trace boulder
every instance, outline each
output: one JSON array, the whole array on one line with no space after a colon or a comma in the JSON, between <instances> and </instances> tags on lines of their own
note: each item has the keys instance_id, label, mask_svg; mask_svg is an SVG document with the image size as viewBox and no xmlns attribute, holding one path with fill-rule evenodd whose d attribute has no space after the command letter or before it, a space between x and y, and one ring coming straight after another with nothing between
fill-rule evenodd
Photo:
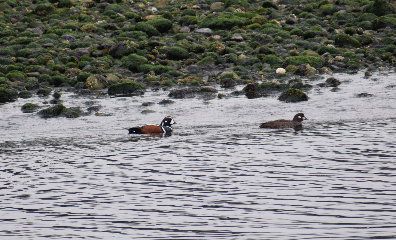
<instances>
[{"instance_id":1,"label":"boulder","mask_svg":"<svg viewBox=\"0 0 396 240\"><path fill-rule=\"evenodd\" d=\"M87 78L85 85L86 88L96 90L103 89L107 87L108 85L106 80L103 76L96 74L95 75L91 75L91 76Z\"/></svg>"}]
</instances>

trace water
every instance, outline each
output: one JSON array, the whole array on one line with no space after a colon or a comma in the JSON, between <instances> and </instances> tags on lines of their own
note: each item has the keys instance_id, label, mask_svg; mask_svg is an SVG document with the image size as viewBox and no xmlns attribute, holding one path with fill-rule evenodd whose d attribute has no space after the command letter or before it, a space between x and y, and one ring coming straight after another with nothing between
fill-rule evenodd
<instances>
[{"instance_id":1,"label":"water","mask_svg":"<svg viewBox=\"0 0 396 240\"><path fill-rule=\"evenodd\" d=\"M33 98L0 105L0 172L0 239L319 239L396 239L396 208L395 89L393 88L395 73L379 73L367 79L361 74L353 75L339 74L334 76L342 81L339 91L332 92L330 88L315 88L308 92L310 101L292 104L279 102L275 97L248 99L244 96L221 99L198 98L177 100L174 105L142 107L143 102L158 102L167 97L167 92L149 92L142 97L122 98L109 98L101 96L81 97L65 92L62 97L66 107L101 105L100 116L90 115L75 119L60 118L42 119L35 114L23 114L19 108L26 102L41 103L45 99ZM128 134L124 128L146 123L159 123L165 115L172 115L176 122L174 134L169 137L154 137ZM292 118L296 112L304 112L308 118L302 131L263 129L258 128L259 123L280 118ZM375 96L367 98L357 98L356 94L367 92ZM143 109L155 110L150 114L140 114ZM314 86L325 79L311 81ZM231 91L221 90L227 95Z\"/></svg>"}]
</instances>

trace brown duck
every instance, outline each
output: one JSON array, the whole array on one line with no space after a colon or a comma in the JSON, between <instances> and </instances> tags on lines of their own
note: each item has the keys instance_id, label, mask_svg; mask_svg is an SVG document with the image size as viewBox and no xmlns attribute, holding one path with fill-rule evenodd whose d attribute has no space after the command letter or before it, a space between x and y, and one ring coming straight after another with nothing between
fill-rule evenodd
<instances>
[{"instance_id":1,"label":"brown duck","mask_svg":"<svg viewBox=\"0 0 396 240\"><path fill-rule=\"evenodd\" d=\"M301 129L302 127L302 121L307 119L304 115L303 113L299 113L294 116L293 120L288 120L282 119L266 122L261 124L260 127L261 128L290 128Z\"/></svg>"}]
</instances>

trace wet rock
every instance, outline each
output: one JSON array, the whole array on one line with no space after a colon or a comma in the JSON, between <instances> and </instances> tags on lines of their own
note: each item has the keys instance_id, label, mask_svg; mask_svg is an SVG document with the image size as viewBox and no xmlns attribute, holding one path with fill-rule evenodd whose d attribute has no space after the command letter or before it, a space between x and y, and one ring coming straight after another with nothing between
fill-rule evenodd
<instances>
[{"instance_id":1,"label":"wet rock","mask_svg":"<svg viewBox=\"0 0 396 240\"><path fill-rule=\"evenodd\" d=\"M135 82L121 82L123 83L118 83L110 85L108 88L108 94L111 95L121 95L138 94L142 94L141 90L144 88L139 84Z\"/></svg>"},{"instance_id":2,"label":"wet rock","mask_svg":"<svg viewBox=\"0 0 396 240\"><path fill-rule=\"evenodd\" d=\"M51 89L42 88L40 89L35 93L39 96L49 96L51 93Z\"/></svg>"},{"instance_id":3,"label":"wet rock","mask_svg":"<svg viewBox=\"0 0 396 240\"><path fill-rule=\"evenodd\" d=\"M59 91L55 91L52 96L56 99L59 99L61 96L61 92Z\"/></svg>"},{"instance_id":4,"label":"wet rock","mask_svg":"<svg viewBox=\"0 0 396 240\"><path fill-rule=\"evenodd\" d=\"M85 115L85 114L81 108L79 107L69 107L71 108L66 108L64 111L64 113L67 119L68 118L77 118L83 115Z\"/></svg>"},{"instance_id":5,"label":"wet rock","mask_svg":"<svg viewBox=\"0 0 396 240\"><path fill-rule=\"evenodd\" d=\"M75 68L70 68L72 69L69 69L65 72L65 76L69 78L74 78L78 76L79 73L80 75L81 71L82 70Z\"/></svg>"},{"instance_id":6,"label":"wet rock","mask_svg":"<svg viewBox=\"0 0 396 240\"><path fill-rule=\"evenodd\" d=\"M316 69L312 67L308 64L302 64L298 66L295 72L295 74L303 76L310 75L314 74L316 70Z\"/></svg>"},{"instance_id":7,"label":"wet rock","mask_svg":"<svg viewBox=\"0 0 396 240\"><path fill-rule=\"evenodd\" d=\"M36 111L36 110L40 108L38 105L31 103L26 103L21 107L21 111L24 113L32 113Z\"/></svg>"},{"instance_id":8,"label":"wet rock","mask_svg":"<svg viewBox=\"0 0 396 240\"><path fill-rule=\"evenodd\" d=\"M85 87L89 89L97 90L106 88L108 85L107 81L106 81L105 77L104 77L100 75L96 74L88 77L85 84Z\"/></svg>"},{"instance_id":9,"label":"wet rock","mask_svg":"<svg viewBox=\"0 0 396 240\"><path fill-rule=\"evenodd\" d=\"M164 99L162 100L157 104L163 105L167 105L175 103L175 101L168 99Z\"/></svg>"},{"instance_id":10,"label":"wet rock","mask_svg":"<svg viewBox=\"0 0 396 240\"><path fill-rule=\"evenodd\" d=\"M0 85L0 103L9 102L17 100L18 96L18 91L12 88L10 88L6 85Z\"/></svg>"},{"instance_id":11,"label":"wet rock","mask_svg":"<svg viewBox=\"0 0 396 240\"><path fill-rule=\"evenodd\" d=\"M373 97L374 95L373 94L365 93L359 93L361 94L357 94L356 97L360 98Z\"/></svg>"},{"instance_id":12,"label":"wet rock","mask_svg":"<svg viewBox=\"0 0 396 240\"><path fill-rule=\"evenodd\" d=\"M291 88L281 94L278 99L281 101L290 102L308 101L308 97L307 94L306 94L299 89Z\"/></svg>"},{"instance_id":13,"label":"wet rock","mask_svg":"<svg viewBox=\"0 0 396 240\"><path fill-rule=\"evenodd\" d=\"M195 96L194 92L190 89L189 88L185 88L183 89L178 89L170 91L171 92L167 95L170 97L178 99L189 98L190 98Z\"/></svg>"},{"instance_id":14,"label":"wet rock","mask_svg":"<svg viewBox=\"0 0 396 240\"><path fill-rule=\"evenodd\" d=\"M341 83L339 80L333 77L329 77L331 78L327 78L325 83L327 84L325 85L332 87L336 87L340 85Z\"/></svg>"},{"instance_id":15,"label":"wet rock","mask_svg":"<svg viewBox=\"0 0 396 240\"><path fill-rule=\"evenodd\" d=\"M219 91L215 88L207 86L202 86L204 87L200 87L199 91L202 92L209 92L216 93Z\"/></svg>"},{"instance_id":16,"label":"wet rock","mask_svg":"<svg viewBox=\"0 0 396 240\"><path fill-rule=\"evenodd\" d=\"M232 88L236 86L237 85L236 81L235 81L231 79L222 79L220 83L221 87L224 88Z\"/></svg>"},{"instance_id":17,"label":"wet rock","mask_svg":"<svg viewBox=\"0 0 396 240\"><path fill-rule=\"evenodd\" d=\"M38 114L41 118L49 118L56 117L62 114L63 111L67 109L66 108L65 106L61 104L57 104L57 105L39 111Z\"/></svg>"},{"instance_id":18,"label":"wet rock","mask_svg":"<svg viewBox=\"0 0 396 240\"><path fill-rule=\"evenodd\" d=\"M24 99L29 98L33 96L32 92L25 90L22 91L21 90L18 96L21 98L26 98Z\"/></svg>"},{"instance_id":19,"label":"wet rock","mask_svg":"<svg viewBox=\"0 0 396 240\"><path fill-rule=\"evenodd\" d=\"M368 71L365 72L365 77L373 76L372 75L372 73Z\"/></svg>"}]
</instances>

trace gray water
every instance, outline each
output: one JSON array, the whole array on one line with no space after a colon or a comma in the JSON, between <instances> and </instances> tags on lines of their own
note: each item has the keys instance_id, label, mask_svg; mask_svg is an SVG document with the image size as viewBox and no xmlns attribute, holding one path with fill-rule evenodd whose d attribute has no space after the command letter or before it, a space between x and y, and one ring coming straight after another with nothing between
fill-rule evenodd
<instances>
[{"instance_id":1,"label":"gray water","mask_svg":"<svg viewBox=\"0 0 396 240\"><path fill-rule=\"evenodd\" d=\"M19 110L25 102L41 103L50 100L36 97L0 105L0 239L319 239L396 239L396 127L395 107L396 73L379 73L365 79L362 72L355 75L341 74L333 75L342 81L338 91L317 87L325 78L308 81L316 87L307 92L310 98L308 102L292 103L279 102L276 95L265 98L248 99L244 96L230 97L231 90L220 90L229 97L223 99L200 97L178 100L173 105L142 107L143 102L158 102L167 97L167 91L149 92L143 96L110 98L99 95L80 97L65 91L62 98L66 107L101 105L100 114L85 116L75 119L60 118L40 119L36 113L24 114ZM147 123L159 123L166 115L171 115L177 123L171 137L136 135L128 135L124 128ZM290 119L298 112L304 112L308 118L302 131L266 129L257 128L261 122L283 118ZM371 93L373 97L359 98L355 95L364 92ZM154 114L141 114L145 109L154 110Z\"/></svg>"}]
</instances>

